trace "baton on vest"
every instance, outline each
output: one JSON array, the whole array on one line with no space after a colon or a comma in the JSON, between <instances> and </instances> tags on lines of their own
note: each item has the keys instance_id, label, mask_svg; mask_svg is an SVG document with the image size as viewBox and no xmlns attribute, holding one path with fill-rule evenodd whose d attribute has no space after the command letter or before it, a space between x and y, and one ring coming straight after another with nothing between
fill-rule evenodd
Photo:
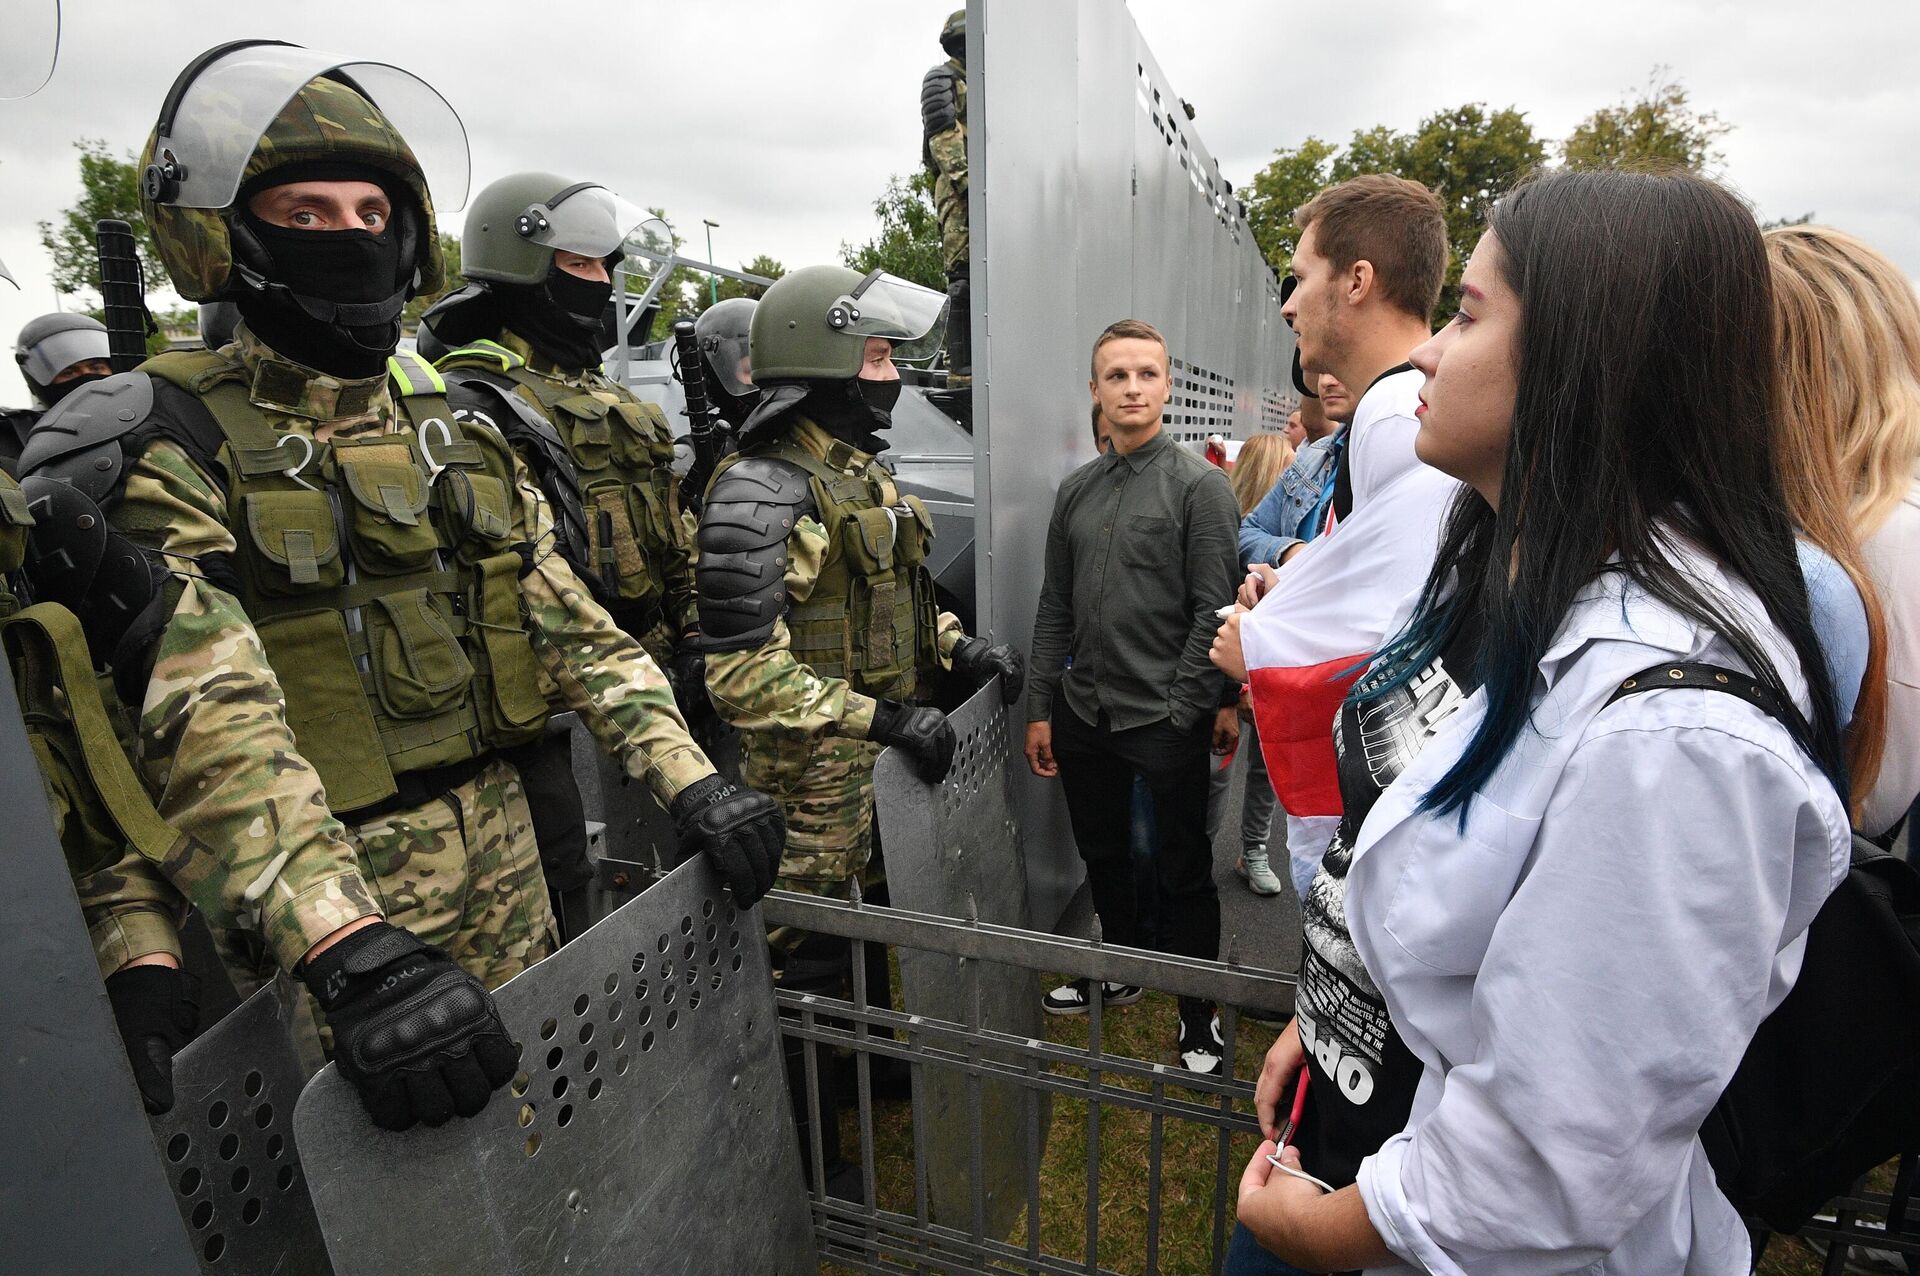
<instances>
[{"instance_id":1,"label":"baton on vest","mask_svg":"<svg viewBox=\"0 0 1920 1276\"><path fill-rule=\"evenodd\" d=\"M111 367L115 373L131 371L147 359L146 338L159 330L145 302L141 266L130 224L123 220L103 219L96 222L96 244L106 327L108 331Z\"/></svg>"},{"instance_id":2,"label":"baton on vest","mask_svg":"<svg viewBox=\"0 0 1920 1276\"><path fill-rule=\"evenodd\" d=\"M693 450L693 462L682 483L682 500L697 513L703 502L705 488L720 458L715 439L714 412L709 399L703 360L699 352L695 323L681 318L673 323L672 332L677 364L676 375L682 384Z\"/></svg>"}]
</instances>

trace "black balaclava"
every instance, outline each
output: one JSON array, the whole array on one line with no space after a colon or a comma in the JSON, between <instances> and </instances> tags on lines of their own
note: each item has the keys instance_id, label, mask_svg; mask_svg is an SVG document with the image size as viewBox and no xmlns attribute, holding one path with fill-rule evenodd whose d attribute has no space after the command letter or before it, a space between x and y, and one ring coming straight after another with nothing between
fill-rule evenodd
<instances>
[{"instance_id":1,"label":"black balaclava","mask_svg":"<svg viewBox=\"0 0 1920 1276\"><path fill-rule=\"evenodd\" d=\"M535 285L492 284L492 289L500 299L506 327L532 345L535 351L562 368L572 370L598 369L602 363L603 339L602 318L612 294L612 282L583 279L561 269L557 264L551 265L545 281Z\"/></svg>"},{"instance_id":2,"label":"black balaclava","mask_svg":"<svg viewBox=\"0 0 1920 1276\"><path fill-rule=\"evenodd\" d=\"M869 453L878 454L889 445L877 432L891 428L891 412L900 394L901 381L876 381L853 378L838 382L810 382L807 397L799 407L832 436Z\"/></svg>"},{"instance_id":3,"label":"black balaclava","mask_svg":"<svg viewBox=\"0 0 1920 1276\"><path fill-rule=\"evenodd\" d=\"M36 396L49 409L78 388L89 383L103 380L110 374L96 373L87 373L45 386L33 385Z\"/></svg>"},{"instance_id":4,"label":"black balaclava","mask_svg":"<svg viewBox=\"0 0 1920 1276\"><path fill-rule=\"evenodd\" d=\"M403 250L420 238L413 232L413 196L386 173L366 166L329 162L286 166L254 180L242 189L236 238L250 236L254 245L236 244L236 263L259 273L265 283L240 287L233 297L247 326L276 353L317 371L353 380L380 375L401 337L401 316L417 266ZM260 190L306 180L351 180L375 182L385 189L394 211L383 231L294 229L269 224L245 208L250 196Z\"/></svg>"}]
</instances>

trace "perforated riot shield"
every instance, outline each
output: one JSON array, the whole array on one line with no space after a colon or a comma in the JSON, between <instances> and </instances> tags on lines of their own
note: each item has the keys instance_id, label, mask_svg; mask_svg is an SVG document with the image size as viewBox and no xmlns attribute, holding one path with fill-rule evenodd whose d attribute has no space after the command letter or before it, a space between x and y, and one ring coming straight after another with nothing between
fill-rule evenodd
<instances>
[{"instance_id":1,"label":"perforated riot shield","mask_svg":"<svg viewBox=\"0 0 1920 1276\"><path fill-rule=\"evenodd\" d=\"M952 769L940 785L927 784L897 749L882 751L875 766L876 813L893 907L1024 928L1030 927L1024 845L1013 799L1008 716L997 677L948 718L959 741ZM915 1084L915 1123L928 1137L927 1178L934 1221L966 1227L974 1209L969 1129L979 1128L984 1220L990 1234L1003 1237L1024 1207L1027 1166L1024 1136L1027 1092L1013 1085L978 1080L954 1069L927 1067ZM970 972L959 958L902 949L898 957L907 1012L1025 1037L1042 1037L1039 978L1033 971L987 963Z\"/></svg>"},{"instance_id":2,"label":"perforated riot shield","mask_svg":"<svg viewBox=\"0 0 1920 1276\"><path fill-rule=\"evenodd\" d=\"M292 1133L293 1115L304 1077L288 1032L289 1015L304 1012L291 986L279 979L258 991L174 1058L175 1107L150 1121L183 1217L205 1272L269 1272L279 1276L328 1276L331 1270Z\"/></svg>"},{"instance_id":3,"label":"perforated riot shield","mask_svg":"<svg viewBox=\"0 0 1920 1276\"><path fill-rule=\"evenodd\" d=\"M400 1272L543 1276L559 1272L741 1272L781 1276L818 1270L781 1060L771 980L758 912L738 912L703 858L689 862L554 955L496 990L500 1010L523 1051L519 1076L474 1119L394 1135L372 1126L351 1087L330 1066L309 1085L294 1116L332 1264L341 1276Z\"/></svg>"}]
</instances>

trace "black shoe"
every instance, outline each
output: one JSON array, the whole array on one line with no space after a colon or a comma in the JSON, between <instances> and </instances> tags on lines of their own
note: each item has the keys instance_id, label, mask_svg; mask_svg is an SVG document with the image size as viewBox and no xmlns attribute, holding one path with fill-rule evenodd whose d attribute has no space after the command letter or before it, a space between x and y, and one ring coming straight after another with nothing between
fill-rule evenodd
<instances>
[{"instance_id":1,"label":"black shoe","mask_svg":"<svg viewBox=\"0 0 1920 1276\"><path fill-rule=\"evenodd\" d=\"M1091 1006L1090 981L1083 978L1058 987L1045 994L1042 999L1043 1011L1053 1015L1075 1015L1088 1013ZM1140 1001L1144 990L1139 986L1107 982L1102 984L1102 1003L1104 1007L1124 1006Z\"/></svg>"}]
</instances>

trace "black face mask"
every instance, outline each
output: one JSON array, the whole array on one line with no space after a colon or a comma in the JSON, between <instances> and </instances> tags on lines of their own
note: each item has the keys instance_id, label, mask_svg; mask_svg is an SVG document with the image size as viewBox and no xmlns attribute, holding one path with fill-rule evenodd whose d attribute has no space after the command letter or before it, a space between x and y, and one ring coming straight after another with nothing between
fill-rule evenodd
<instances>
[{"instance_id":1,"label":"black face mask","mask_svg":"<svg viewBox=\"0 0 1920 1276\"><path fill-rule=\"evenodd\" d=\"M77 376L63 382L56 383L40 389L40 397L49 408L58 403L68 395L82 386L92 382L103 380L109 374L90 373Z\"/></svg>"},{"instance_id":2,"label":"black face mask","mask_svg":"<svg viewBox=\"0 0 1920 1276\"><path fill-rule=\"evenodd\" d=\"M891 410L900 392L900 381L864 381L856 378L842 382L814 383L801 408L830 434L867 452L877 454L886 449L887 443L878 433L891 427Z\"/></svg>"},{"instance_id":3,"label":"black face mask","mask_svg":"<svg viewBox=\"0 0 1920 1276\"><path fill-rule=\"evenodd\" d=\"M891 414L899 399L903 382L897 379L884 381L857 379L854 383L856 393L884 420L883 429L891 427Z\"/></svg>"},{"instance_id":4,"label":"black face mask","mask_svg":"<svg viewBox=\"0 0 1920 1276\"><path fill-rule=\"evenodd\" d=\"M249 327L276 352L319 371L355 379L378 375L398 343L407 282L401 278L400 238L391 228L378 234L364 230L316 231L279 227L263 221L249 212L244 215L245 228L254 235L271 259L267 290L248 290L238 297L238 306Z\"/></svg>"},{"instance_id":5,"label":"black face mask","mask_svg":"<svg viewBox=\"0 0 1920 1276\"><path fill-rule=\"evenodd\" d=\"M561 367L576 370L600 367L603 347L601 319L613 291L611 282L582 279L555 266L551 267L547 278L540 286L502 285L495 289L502 300L506 325L532 345L537 352Z\"/></svg>"}]
</instances>

